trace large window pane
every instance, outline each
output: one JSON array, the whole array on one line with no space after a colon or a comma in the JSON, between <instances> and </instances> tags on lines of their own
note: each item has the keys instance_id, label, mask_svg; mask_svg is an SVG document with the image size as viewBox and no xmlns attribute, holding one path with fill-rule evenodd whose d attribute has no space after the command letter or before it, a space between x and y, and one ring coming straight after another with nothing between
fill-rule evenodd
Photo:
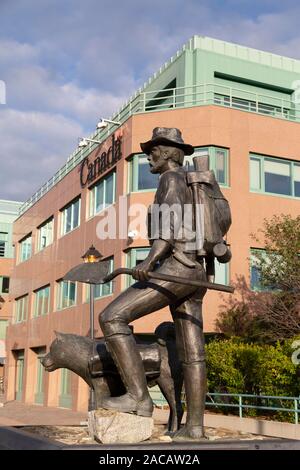
<instances>
[{"instance_id":1,"label":"large window pane","mask_svg":"<svg viewBox=\"0 0 300 470\"><path fill-rule=\"evenodd\" d=\"M58 282L57 291L57 309L59 310L70 307L76 304L76 283L67 281L60 281Z\"/></svg>"},{"instance_id":2,"label":"large window pane","mask_svg":"<svg viewBox=\"0 0 300 470\"><path fill-rule=\"evenodd\" d=\"M101 212L104 208L104 181L103 181L95 187L94 192L96 196L95 201L95 213ZM92 213L93 215L93 210Z\"/></svg>"},{"instance_id":3,"label":"large window pane","mask_svg":"<svg viewBox=\"0 0 300 470\"><path fill-rule=\"evenodd\" d=\"M294 176L294 194L296 197L300 197L300 165L298 164L294 164L294 172L293 170Z\"/></svg>"},{"instance_id":4,"label":"large window pane","mask_svg":"<svg viewBox=\"0 0 300 470\"><path fill-rule=\"evenodd\" d=\"M250 189L256 191L263 191L268 194L269 193L296 197L300 197L300 164L291 160L284 160L277 158L265 157L261 155L250 155Z\"/></svg>"},{"instance_id":5,"label":"large window pane","mask_svg":"<svg viewBox=\"0 0 300 470\"><path fill-rule=\"evenodd\" d=\"M23 390L24 370L24 350L19 350L16 354L16 397L15 395L16 400L21 400L22 398Z\"/></svg>"},{"instance_id":6,"label":"large window pane","mask_svg":"<svg viewBox=\"0 0 300 470\"><path fill-rule=\"evenodd\" d=\"M194 170L194 167L193 158L197 156L207 155L209 152L208 146L203 148L201 148L195 149L195 151L192 155L186 156L184 157L183 166L185 170L190 171Z\"/></svg>"},{"instance_id":7,"label":"large window pane","mask_svg":"<svg viewBox=\"0 0 300 470\"><path fill-rule=\"evenodd\" d=\"M278 194L291 195L291 167L290 163L280 162L265 159L264 165L265 181L265 191Z\"/></svg>"},{"instance_id":8,"label":"large window pane","mask_svg":"<svg viewBox=\"0 0 300 470\"><path fill-rule=\"evenodd\" d=\"M228 284L228 263L219 263L215 258L215 283L226 285Z\"/></svg>"},{"instance_id":9,"label":"large window pane","mask_svg":"<svg viewBox=\"0 0 300 470\"><path fill-rule=\"evenodd\" d=\"M114 203L115 199L115 172L111 173L100 181L90 190L89 205L89 213L90 217L91 217L100 212L108 206Z\"/></svg>"},{"instance_id":10,"label":"large window pane","mask_svg":"<svg viewBox=\"0 0 300 470\"><path fill-rule=\"evenodd\" d=\"M61 211L62 213L62 218L61 233L62 235L66 234L72 230L79 226L80 220L80 198L70 204Z\"/></svg>"},{"instance_id":11,"label":"large window pane","mask_svg":"<svg viewBox=\"0 0 300 470\"><path fill-rule=\"evenodd\" d=\"M24 239L20 242L20 262L22 262L30 258L31 257L32 247L32 238L30 234L29 236Z\"/></svg>"},{"instance_id":12,"label":"large window pane","mask_svg":"<svg viewBox=\"0 0 300 470\"><path fill-rule=\"evenodd\" d=\"M53 239L53 218L52 218L46 222L41 226L40 226L39 230L38 249L41 250L43 249L52 243Z\"/></svg>"},{"instance_id":13,"label":"large window pane","mask_svg":"<svg viewBox=\"0 0 300 470\"><path fill-rule=\"evenodd\" d=\"M27 319L28 309L28 295L26 295L18 299L16 299L15 304L15 322L21 322Z\"/></svg>"},{"instance_id":14,"label":"large window pane","mask_svg":"<svg viewBox=\"0 0 300 470\"><path fill-rule=\"evenodd\" d=\"M69 285L69 297L70 303L72 306L75 302L76 292L76 287L75 283L72 283L72 281Z\"/></svg>"},{"instance_id":15,"label":"large window pane","mask_svg":"<svg viewBox=\"0 0 300 470\"><path fill-rule=\"evenodd\" d=\"M66 219L65 224L65 232L68 233L72 228L72 206L70 206L66 209L65 216Z\"/></svg>"},{"instance_id":16,"label":"large window pane","mask_svg":"<svg viewBox=\"0 0 300 470\"><path fill-rule=\"evenodd\" d=\"M150 251L150 247L147 247L143 248L131 249L127 254L127 267L132 268L144 261L148 255ZM131 276L126 276L126 287L128 287L136 282L136 280Z\"/></svg>"},{"instance_id":17,"label":"large window pane","mask_svg":"<svg viewBox=\"0 0 300 470\"><path fill-rule=\"evenodd\" d=\"M35 302L34 315L35 317L43 315L45 315L50 312L49 311L50 293L50 287L49 286L42 288L35 292Z\"/></svg>"},{"instance_id":18,"label":"large window pane","mask_svg":"<svg viewBox=\"0 0 300 470\"><path fill-rule=\"evenodd\" d=\"M106 182L105 206L111 205L114 201L114 173L112 173L106 178Z\"/></svg>"},{"instance_id":19,"label":"large window pane","mask_svg":"<svg viewBox=\"0 0 300 470\"><path fill-rule=\"evenodd\" d=\"M112 294L113 292L113 281L111 281L111 282L103 284L95 285L94 294L94 298L99 298L103 296ZM111 273L113 271L114 267L114 262L113 257L109 259L109 271L107 272ZM89 298L90 292L89 286L86 291L87 295L86 297L88 302Z\"/></svg>"},{"instance_id":20,"label":"large window pane","mask_svg":"<svg viewBox=\"0 0 300 470\"><path fill-rule=\"evenodd\" d=\"M135 252L135 261L133 265L131 266L132 268L139 264L143 261L145 260L148 255L150 251L150 248L146 248L144 249L136 249Z\"/></svg>"},{"instance_id":21,"label":"large window pane","mask_svg":"<svg viewBox=\"0 0 300 470\"><path fill-rule=\"evenodd\" d=\"M158 185L158 181L159 175L157 174L153 174L150 172L150 168L149 163L147 159L147 157L141 156L140 156L138 160L138 177L137 190L141 190L156 189Z\"/></svg>"},{"instance_id":22,"label":"large window pane","mask_svg":"<svg viewBox=\"0 0 300 470\"><path fill-rule=\"evenodd\" d=\"M183 166L186 171L193 171L194 167L193 158L200 156L209 156L209 169L214 171L216 179L220 185L228 185L228 164L229 154L228 149L211 146L209 147L196 148L193 154L189 156L185 156L184 159Z\"/></svg>"},{"instance_id":23,"label":"large window pane","mask_svg":"<svg viewBox=\"0 0 300 470\"><path fill-rule=\"evenodd\" d=\"M272 257L267 255L264 249L250 249L250 285L251 289L257 291L270 290L274 290L275 286L269 285L265 285L262 283L261 264L262 259L270 265L271 265L272 261Z\"/></svg>"},{"instance_id":24,"label":"large window pane","mask_svg":"<svg viewBox=\"0 0 300 470\"><path fill-rule=\"evenodd\" d=\"M250 188L253 190L260 190L261 188L261 164L260 160L255 158L251 158L250 161Z\"/></svg>"},{"instance_id":25,"label":"large window pane","mask_svg":"<svg viewBox=\"0 0 300 470\"><path fill-rule=\"evenodd\" d=\"M72 406L71 384L71 375L70 370L66 369L61 369L60 389L59 402L59 406L62 407L67 408L71 408Z\"/></svg>"},{"instance_id":26,"label":"large window pane","mask_svg":"<svg viewBox=\"0 0 300 470\"><path fill-rule=\"evenodd\" d=\"M73 215L72 228L74 228L78 226L79 224L79 205L80 203L78 199L73 205Z\"/></svg>"},{"instance_id":27,"label":"large window pane","mask_svg":"<svg viewBox=\"0 0 300 470\"><path fill-rule=\"evenodd\" d=\"M250 275L250 285L252 290L259 290L261 285L261 275L258 266L254 265L251 266Z\"/></svg>"},{"instance_id":28,"label":"large window pane","mask_svg":"<svg viewBox=\"0 0 300 470\"><path fill-rule=\"evenodd\" d=\"M223 150L217 149L216 152L215 159L216 159L215 163L216 167L216 178L219 183L224 184L226 183L226 152Z\"/></svg>"}]
</instances>

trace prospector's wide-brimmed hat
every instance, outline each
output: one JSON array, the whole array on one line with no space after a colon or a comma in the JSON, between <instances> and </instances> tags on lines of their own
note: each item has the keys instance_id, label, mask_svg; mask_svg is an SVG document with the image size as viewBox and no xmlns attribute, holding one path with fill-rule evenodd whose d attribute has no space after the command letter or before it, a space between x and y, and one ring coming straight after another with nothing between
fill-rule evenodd
<instances>
[{"instance_id":1,"label":"prospector's wide-brimmed hat","mask_svg":"<svg viewBox=\"0 0 300 470\"><path fill-rule=\"evenodd\" d=\"M194 148L192 145L184 143L181 133L180 129L174 128L157 127L153 129L153 134L151 140L140 144L141 148L143 152L149 155L153 146L158 145L162 145L173 146L182 149L186 155L192 155L194 152Z\"/></svg>"}]
</instances>

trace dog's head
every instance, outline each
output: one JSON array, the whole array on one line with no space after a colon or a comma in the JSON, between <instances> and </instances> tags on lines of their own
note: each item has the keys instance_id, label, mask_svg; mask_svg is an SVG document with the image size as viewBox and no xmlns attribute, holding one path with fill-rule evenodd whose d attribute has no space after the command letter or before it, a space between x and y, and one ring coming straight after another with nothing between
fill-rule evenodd
<instances>
[{"instance_id":1,"label":"dog's head","mask_svg":"<svg viewBox=\"0 0 300 470\"><path fill-rule=\"evenodd\" d=\"M41 362L44 367L46 371L51 372L59 368L66 367L66 340L68 335L61 333L55 331L56 338L51 344L49 353L45 355Z\"/></svg>"}]
</instances>

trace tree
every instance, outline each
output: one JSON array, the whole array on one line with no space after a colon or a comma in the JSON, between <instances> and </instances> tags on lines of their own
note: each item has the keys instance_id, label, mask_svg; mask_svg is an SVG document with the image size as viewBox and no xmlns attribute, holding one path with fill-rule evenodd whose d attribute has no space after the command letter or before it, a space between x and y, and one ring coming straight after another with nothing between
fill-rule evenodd
<instances>
[{"instance_id":1,"label":"tree","mask_svg":"<svg viewBox=\"0 0 300 470\"><path fill-rule=\"evenodd\" d=\"M300 216L293 219L290 215L273 216L270 220L264 220L263 228L259 232L263 235L265 250L256 253L262 291L256 292L250 290L246 281L243 277L238 277L235 286L238 297L231 298L223 307L216 322L217 329L227 336L239 336L249 341L266 342L272 342L297 335L300 331Z\"/></svg>"},{"instance_id":2,"label":"tree","mask_svg":"<svg viewBox=\"0 0 300 470\"><path fill-rule=\"evenodd\" d=\"M264 219L264 227L257 232L263 234L265 249L256 255L258 259L262 286L267 287L272 286L277 289L290 292L299 292L300 286L300 216L293 218L289 215L274 215L270 220ZM257 236L252 235L253 239L259 242Z\"/></svg>"}]
</instances>

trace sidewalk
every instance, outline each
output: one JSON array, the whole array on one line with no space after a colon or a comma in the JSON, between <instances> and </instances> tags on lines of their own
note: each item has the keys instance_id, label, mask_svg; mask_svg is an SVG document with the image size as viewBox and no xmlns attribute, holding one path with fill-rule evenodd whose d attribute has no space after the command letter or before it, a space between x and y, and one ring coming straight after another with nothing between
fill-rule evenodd
<instances>
[{"instance_id":1,"label":"sidewalk","mask_svg":"<svg viewBox=\"0 0 300 470\"><path fill-rule=\"evenodd\" d=\"M36 425L78 425L87 421L87 412L78 412L67 409L52 407L47 407L40 405L26 404L16 401L9 401L2 406L0 401L0 426L13 426ZM162 410L155 408L153 416L156 424L166 424L168 420L169 412L168 410Z\"/></svg>"},{"instance_id":2,"label":"sidewalk","mask_svg":"<svg viewBox=\"0 0 300 470\"><path fill-rule=\"evenodd\" d=\"M86 421L87 417L87 413L77 412L71 410L53 407L47 407L39 405L32 405L26 404L16 401L5 402L0 408L0 426L10 426L33 425L79 425L82 421Z\"/></svg>"}]
</instances>

